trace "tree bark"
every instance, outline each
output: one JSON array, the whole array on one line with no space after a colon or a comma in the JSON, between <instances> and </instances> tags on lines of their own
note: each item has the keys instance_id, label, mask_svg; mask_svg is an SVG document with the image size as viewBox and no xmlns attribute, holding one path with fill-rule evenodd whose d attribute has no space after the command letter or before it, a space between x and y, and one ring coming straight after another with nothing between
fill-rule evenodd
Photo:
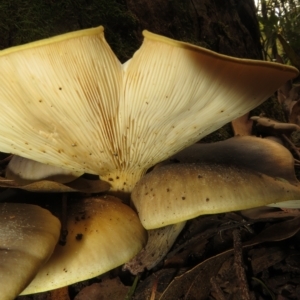
<instances>
[{"instance_id":1,"label":"tree bark","mask_svg":"<svg viewBox=\"0 0 300 300\"><path fill-rule=\"evenodd\" d=\"M262 52L260 40L260 34L258 21L256 15L256 8L254 4L254 0L202 0L176 1L154 0L150 1L144 0L127 0L127 5L130 11L135 14L138 21L138 33L145 29L176 39L193 43L223 54L243 58L262 59ZM253 122L249 118L249 114L247 114L232 122L233 133L229 126L227 126L219 132L214 133L204 139L210 141L214 140L225 139L233 135L247 135L251 134Z\"/></svg>"},{"instance_id":2,"label":"tree bark","mask_svg":"<svg viewBox=\"0 0 300 300\"><path fill-rule=\"evenodd\" d=\"M127 0L127 5L130 11L135 14L139 24L137 32L139 32L143 29L147 29L156 33L168 36L172 38L192 42L223 54L239 57L257 59L262 59L261 51L260 36L255 6L253 0L200 0L178 1L152 0L151 2L147 0Z\"/></svg>"}]
</instances>

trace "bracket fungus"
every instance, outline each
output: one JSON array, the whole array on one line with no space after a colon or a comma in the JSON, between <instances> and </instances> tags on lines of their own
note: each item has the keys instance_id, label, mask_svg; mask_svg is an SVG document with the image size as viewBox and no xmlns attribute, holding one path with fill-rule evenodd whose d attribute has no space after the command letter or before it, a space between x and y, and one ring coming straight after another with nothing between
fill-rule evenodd
<instances>
[{"instance_id":1,"label":"bracket fungus","mask_svg":"<svg viewBox=\"0 0 300 300\"><path fill-rule=\"evenodd\" d=\"M0 286L1 300L11 300L18 296L21 291L29 284L39 270L45 263L51 255L59 238L60 232L60 221L48 211L36 205L13 203L0 203Z\"/></svg>"},{"instance_id":2,"label":"bracket fungus","mask_svg":"<svg viewBox=\"0 0 300 300\"><path fill-rule=\"evenodd\" d=\"M0 151L15 154L47 164L81 172L100 175L102 179L110 182L112 189L130 192L135 184L148 169L156 163L167 158L230 121L244 114L261 103L289 79L297 76L298 70L292 67L274 63L228 57L194 45L178 41L146 31L143 32L144 40L140 48L129 61L122 65L116 57L105 40L103 27L73 32L47 39L7 49L0 52L0 96L2 108L6 113L0 118Z\"/></svg>"},{"instance_id":3,"label":"bracket fungus","mask_svg":"<svg viewBox=\"0 0 300 300\"><path fill-rule=\"evenodd\" d=\"M146 232L142 226L135 212L128 206L124 204L117 198L110 196L97 197L87 198L77 203L70 204L67 223L68 233L65 246L58 244L55 249L53 254L44 266L42 266L33 280L21 294L24 295L55 289L94 277L106 272L126 262L139 252L146 243L147 238Z\"/></svg>"}]
</instances>

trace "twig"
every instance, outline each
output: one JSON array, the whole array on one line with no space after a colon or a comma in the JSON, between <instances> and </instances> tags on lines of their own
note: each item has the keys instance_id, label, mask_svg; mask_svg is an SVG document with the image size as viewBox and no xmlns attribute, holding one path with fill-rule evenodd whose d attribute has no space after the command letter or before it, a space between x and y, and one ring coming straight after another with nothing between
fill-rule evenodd
<instances>
[{"instance_id":1,"label":"twig","mask_svg":"<svg viewBox=\"0 0 300 300\"><path fill-rule=\"evenodd\" d=\"M236 230L233 230L234 253L234 265L236 272L236 274L238 279L241 292L241 300L251 300L249 288L247 280L243 261L242 252L242 244L240 235L240 231L238 229L234 229Z\"/></svg>"}]
</instances>

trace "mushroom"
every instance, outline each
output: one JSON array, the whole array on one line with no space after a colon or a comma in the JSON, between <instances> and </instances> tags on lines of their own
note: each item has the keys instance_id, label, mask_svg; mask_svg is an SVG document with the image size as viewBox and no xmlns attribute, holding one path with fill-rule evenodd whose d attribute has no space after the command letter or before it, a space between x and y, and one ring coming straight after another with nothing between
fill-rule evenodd
<instances>
[{"instance_id":1,"label":"mushroom","mask_svg":"<svg viewBox=\"0 0 300 300\"><path fill-rule=\"evenodd\" d=\"M60 168L60 167L49 165L43 164L36 161L15 155L11 159L5 171L5 175L7 179L10 179L21 185L29 184L36 181L45 180L49 180L62 183L67 183L73 181L77 178L81 176L83 173Z\"/></svg>"},{"instance_id":2,"label":"mushroom","mask_svg":"<svg viewBox=\"0 0 300 300\"><path fill-rule=\"evenodd\" d=\"M0 187L7 188L20 189L32 192L41 192L62 193L71 192L94 193L98 193L108 191L110 187L109 183L105 181L99 180L91 180L81 177L71 182L64 184L58 182L46 180L37 181L29 184L21 185L12 180L0 177Z\"/></svg>"},{"instance_id":3,"label":"mushroom","mask_svg":"<svg viewBox=\"0 0 300 300\"><path fill-rule=\"evenodd\" d=\"M150 215L156 216L155 206L156 201L160 201L159 213L163 213L167 216L159 219L163 222L176 213L170 204L179 205L183 222L177 223L163 227L163 223L159 225L157 229L148 229L149 236L146 248L124 266L134 274L142 271L146 268L149 270L161 260L173 244L171 240L175 240L187 219L191 218L184 209L188 208L200 215L205 213L205 209L209 209L209 203L200 203L204 193L217 210L221 200L225 206L227 201L235 201L237 205L248 207L257 205L255 194L255 181L247 183L247 173L253 175L262 173L274 178L280 178L294 185L299 185L294 170L294 158L286 148L276 142L251 136L234 137L227 140L209 144L198 143L186 148L155 167L154 170L158 169L167 164L174 163L180 164L180 172L174 172L174 176L183 177L177 181L171 176L166 176L165 181L152 185L155 180L156 172L153 176L147 175L137 184L132 194L133 203L138 203L138 210L146 213L139 214L141 218L146 215L147 205L153 207L148 211ZM195 189L192 185L201 183L197 177L196 181L187 169L181 176L181 170L186 168L185 164L199 163L199 173L205 174L204 178L210 184L204 189ZM244 198L239 199L239 193L243 193L244 186L240 186L236 180L244 177L245 185L252 185L253 195L242 194ZM219 185L224 189L232 192L229 198L218 198ZM176 200L183 193L189 194L196 202ZM273 180L265 181L266 191L271 191L270 197L274 197L272 190ZM160 237L164 235L168 236L168 242L162 243ZM234 208L229 205L222 210L229 211ZM208 170L201 170L201 164L205 164ZM167 188L167 196L160 193ZM145 188L148 190L145 197L142 192ZM209 176L216 178L210 183ZM156 200L150 200L151 194ZM216 166L221 164L221 170ZM227 179L222 181L222 175ZM220 174L219 170L225 172Z\"/></svg>"},{"instance_id":4,"label":"mushroom","mask_svg":"<svg viewBox=\"0 0 300 300\"><path fill-rule=\"evenodd\" d=\"M245 209L262 206L276 202L300 199L300 191L299 184L292 184L283 178L274 178L261 173L232 165L212 164L201 163L197 164L174 164L161 167L145 175L137 184L133 190L131 197L133 203L138 213L143 226L148 230L158 228L188 220L204 214L212 214Z\"/></svg>"},{"instance_id":5,"label":"mushroom","mask_svg":"<svg viewBox=\"0 0 300 300\"><path fill-rule=\"evenodd\" d=\"M0 121L0 151L12 153L47 164L81 172L100 175L102 179L110 182L113 190L130 192L135 184L150 167L174 154L230 121L244 114L261 103L286 81L297 76L298 70L292 67L274 63L228 57L194 45L178 41L145 31L143 44L130 60L122 65L105 41L103 26L69 33L43 40L7 49L0 52L0 95L2 107L5 112Z\"/></svg>"},{"instance_id":6,"label":"mushroom","mask_svg":"<svg viewBox=\"0 0 300 300\"><path fill-rule=\"evenodd\" d=\"M116 57L105 40L103 27L78 31L0 51L0 96L2 107L5 112L0 120L0 150L51 165L79 172L99 175L102 179L110 182L113 191L130 192L135 184L150 167L174 154L230 121L244 114L261 103L286 81L298 75L298 69L274 63L227 57L191 44L177 41L145 31L143 44L130 60L122 65Z\"/></svg>"},{"instance_id":7,"label":"mushroom","mask_svg":"<svg viewBox=\"0 0 300 300\"><path fill-rule=\"evenodd\" d=\"M184 227L187 222L179 222L181 223L174 224L160 228L152 230L148 230L148 238L146 246L132 259L124 264L123 270L127 270L131 272L131 274L136 275L142 272L146 269L150 270L158 264L167 254Z\"/></svg>"},{"instance_id":8,"label":"mushroom","mask_svg":"<svg viewBox=\"0 0 300 300\"><path fill-rule=\"evenodd\" d=\"M60 232L60 221L48 211L36 205L13 203L0 203L0 287L2 300L10 300L15 298L30 282L34 277L40 268L49 258L52 253L59 238Z\"/></svg>"},{"instance_id":9,"label":"mushroom","mask_svg":"<svg viewBox=\"0 0 300 300\"><path fill-rule=\"evenodd\" d=\"M54 289L72 284L76 282L92 278L108 271L126 262L139 252L146 243L147 235L136 214L130 207L124 204L118 199L112 196L104 196L87 198L77 203L71 203L68 212L68 221L67 225L68 231L67 239L65 245L58 244L55 249L53 254L46 264L41 268L34 279L20 295L31 294Z\"/></svg>"},{"instance_id":10,"label":"mushroom","mask_svg":"<svg viewBox=\"0 0 300 300\"><path fill-rule=\"evenodd\" d=\"M231 138L227 140L209 144L198 143L186 148L155 167L153 176L147 175L137 184L132 193L132 199L137 206L141 219L146 218L146 223L142 224L148 229L149 235L147 246L132 260L125 264L125 268L134 274L142 271L146 268L150 269L160 261L172 246L172 242L161 244L160 237L168 234L168 241L175 240L187 220L191 218L189 209L194 211L196 215L207 213L205 209L210 209L209 204L213 203L215 210L219 208L225 212L234 209L232 203L222 209L222 205L226 205L226 201L234 202L241 207L257 206L257 200L255 196L256 190L255 180L250 177L260 176L260 172L270 179L263 181L266 190L260 189L262 199L265 191L275 200L272 188L274 177L290 183L285 188L289 188L290 184L299 185L294 170L294 160L290 152L283 146L273 141L250 136ZM158 171L166 172L163 166L171 163L180 165L178 172L174 170L174 179L170 173L158 184L154 183ZM176 223L162 227L163 223L158 223L148 228L148 218L157 215L156 208L159 212L158 219L162 222L168 221L170 217L181 214ZM192 186L202 183L198 178L193 177L186 164L198 164L199 173L208 184L202 189L200 185L197 189ZM219 198L223 191L218 189L227 190L231 193L227 198ZM253 185L248 188L253 194L248 195L242 192L246 185ZM204 194L211 203L200 203ZM245 186L238 184L241 178L245 181ZM146 211L148 205L152 205L148 216ZM160 207L155 207L156 201L160 201ZM242 193L244 198L239 199L239 193ZM178 205L177 210L173 209L172 205ZM182 193L188 194L189 201L185 201L187 196ZM271 203L272 199L262 200ZM167 189L167 196L162 193ZM159 213L166 214L163 218ZM200 167L204 164L203 171ZM156 198L152 202L151 197ZM162 179L159 174L158 180ZM212 182L210 177L215 178ZM182 201L177 200L181 197ZM146 195L142 194L144 190Z\"/></svg>"},{"instance_id":11,"label":"mushroom","mask_svg":"<svg viewBox=\"0 0 300 300\"><path fill-rule=\"evenodd\" d=\"M148 230L148 217L146 211L149 204L153 209L147 212L156 216L155 206L157 201L161 200L158 212L165 214L159 221L163 222L168 221L171 215L181 217L176 221L191 219L189 208L197 215L208 213L212 203L214 212L236 210L268 203L276 201L278 195L272 186L277 184L278 178L289 183L283 184L287 190L292 184L296 196L300 197L300 192L294 170L294 160L290 152L283 146L273 141L249 136L244 137L235 137L224 141L208 144L195 144L181 151L160 165L177 161L179 170L173 170L175 178L170 175L166 176L153 174L153 176L147 175L137 185L132 194L132 199L140 213L140 218L147 221L143 224ZM172 245L172 243L159 247L160 253L156 253L156 257L151 255L157 248L156 244L160 242L154 232L171 232L172 227L177 228L184 225L185 221L160 228L164 223L159 223L155 219L156 224L151 226L148 232L153 232L148 241L146 248L136 257L129 262L125 266L130 272L135 273L145 268L150 269L161 260ZM196 163L200 174L208 184L193 177L186 164ZM160 180L163 176L167 182L162 181L158 184L151 185L156 179ZM153 171L162 169L163 174L167 171L158 165ZM171 204L178 205L180 212L174 210ZM257 176L259 176L258 184L263 184L262 188L256 187ZM151 193L155 195L156 201L149 200ZM268 176L268 179L260 178L261 173ZM293 195L282 192L287 199ZM180 231L168 238L175 239ZM167 188L167 196L160 193ZM189 201L185 201L187 197L181 193L189 194ZM178 201L180 194L185 200ZM291 204L288 200L280 205ZM206 195L205 202L200 200ZM146 188L145 195L141 192ZM201 188L201 181L205 188ZM204 163L204 169L200 168ZM194 184L200 187L194 188ZM263 202L257 203L257 199ZM159 229L152 229L158 226Z\"/></svg>"},{"instance_id":12,"label":"mushroom","mask_svg":"<svg viewBox=\"0 0 300 300\"><path fill-rule=\"evenodd\" d=\"M186 163L204 163L230 165L244 168L265 174L272 177L278 177L286 179L291 183L298 184L294 169L294 158L288 149L273 140L251 136L236 136L227 140L211 143L197 143L186 148L171 157L163 163L173 162Z\"/></svg>"},{"instance_id":13,"label":"mushroom","mask_svg":"<svg viewBox=\"0 0 300 300\"><path fill-rule=\"evenodd\" d=\"M79 176L84 175L81 173L61 168L56 166L48 165L29 159L15 155L13 155L8 164L5 170L5 178L0 177L0 187L19 189L35 192L74 192L78 191L88 193L97 193L109 190L110 186L109 182L98 180L89 180Z\"/></svg>"}]
</instances>

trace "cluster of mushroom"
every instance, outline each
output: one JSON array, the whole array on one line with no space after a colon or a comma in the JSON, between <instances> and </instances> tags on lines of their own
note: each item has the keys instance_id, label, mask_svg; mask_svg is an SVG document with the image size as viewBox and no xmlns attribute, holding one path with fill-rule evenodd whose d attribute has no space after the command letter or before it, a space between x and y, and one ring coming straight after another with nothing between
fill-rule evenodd
<instances>
[{"instance_id":1,"label":"cluster of mushroom","mask_svg":"<svg viewBox=\"0 0 300 300\"><path fill-rule=\"evenodd\" d=\"M183 165L172 165L159 168L142 177L149 168L177 153L228 122L244 114L261 103L285 82L299 74L295 68L278 64L227 57L190 44L177 41L145 31L143 44L130 60L121 64L105 41L103 28L99 27L70 33L1 51L0 56L0 100L5 113L0 120L0 151L10 153L45 164L69 170L71 175L86 173L99 175L101 179L110 183L111 191L132 192L132 201L140 219L130 207L109 196L103 200L89 199L71 209L69 220L69 237L65 246L56 245L52 255L59 229L57 220L49 221L49 228L41 227L42 233L51 231L47 251L34 268L26 269L23 283L15 282L4 299L11 299L27 287L22 293L27 294L55 288L95 276L127 261L137 253L146 242L146 231L142 228L152 229L184 221L201 214L236 210L299 198L300 190L295 182L284 182L274 179L277 175L232 165L224 165L219 162ZM88 248L97 248L103 246L104 251L89 255L95 259L92 263L79 265L84 259L82 255ZM107 235L116 242L113 247L120 250L113 255L118 258L112 262L112 251L105 248L108 243L102 240ZM13 220L24 219L24 214L10 213ZM77 247L73 257L68 258L69 248ZM11 230L4 229L5 237L10 242ZM1 224L3 229L11 220L8 216ZM0 278L11 275L3 269ZM1 252L0 267L6 261ZM2 204L3 214L7 215L6 204ZM21 234L23 240L34 233ZM10 246L0 246L10 252ZM125 254L126 247L134 250ZM32 207L23 207L27 211L31 211ZM33 217L31 222L41 222ZM212 185L218 185L218 192ZM191 190L196 197L190 197ZM110 264L102 267L105 261ZM253 183L249 188L247 181ZM35 258L36 254L27 253ZM243 198L237 200L236 195Z\"/></svg>"}]
</instances>

